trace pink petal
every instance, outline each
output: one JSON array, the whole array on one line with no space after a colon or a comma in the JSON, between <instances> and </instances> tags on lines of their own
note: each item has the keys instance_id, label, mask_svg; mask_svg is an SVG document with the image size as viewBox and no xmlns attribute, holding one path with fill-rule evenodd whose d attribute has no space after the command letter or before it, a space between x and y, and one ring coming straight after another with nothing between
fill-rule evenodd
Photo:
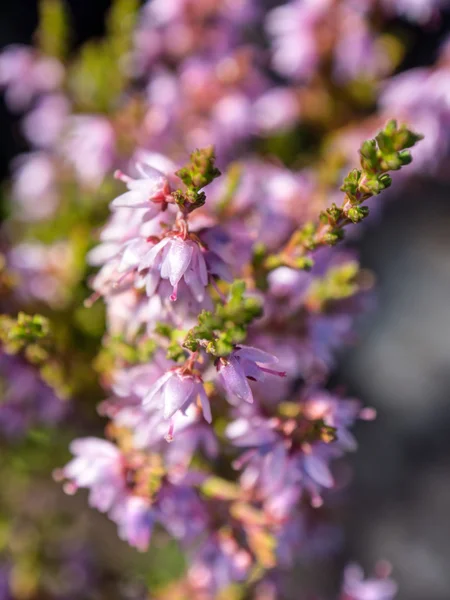
<instances>
[{"instance_id":1,"label":"pink petal","mask_svg":"<svg viewBox=\"0 0 450 600\"><path fill-rule=\"evenodd\" d=\"M251 389L243 371L238 361L233 357L231 357L225 366L222 365L219 372L227 389L230 394L234 395L239 399L251 403L253 402L253 397Z\"/></svg>"},{"instance_id":2,"label":"pink petal","mask_svg":"<svg viewBox=\"0 0 450 600\"><path fill-rule=\"evenodd\" d=\"M143 255L145 252L145 245L141 239L138 239L127 244L123 253L120 264L118 270L121 274L131 268L137 268Z\"/></svg>"},{"instance_id":3,"label":"pink petal","mask_svg":"<svg viewBox=\"0 0 450 600\"><path fill-rule=\"evenodd\" d=\"M210 404L209 399L203 387L203 385L199 384L199 395L202 408L203 415L205 419L208 423L212 423L212 417Z\"/></svg>"},{"instance_id":4,"label":"pink petal","mask_svg":"<svg viewBox=\"0 0 450 600\"><path fill-rule=\"evenodd\" d=\"M168 277L172 286L175 286L180 280L186 271L190 264L193 252L193 248L192 244L187 243L179 239L174 239L171 244L168 254L164 262L164 266L168 265ZM161 275L163 278L163 271L161 268Z\"/></svg>"},{"instance_id":5,"label":"pink petal","mask_svg":"<svg viewBox=\"0 0 450 600\"><path fill-rule=\"evenodd\" d=\"M173 376L173 372L168 371L155 382L150 388L147 394L143 399L143 406L149 405L166 382Z\"/></svg>"},{"instance_id":6,"label":"pink petal","mask_svg":"<svg viewBox=\"0 0 450 600\"><path fill-rule=\"evenodd\" d=\"M174 373L167 382L164 387L164 412L163 414L165 419L169 419L180 409L187 403L191 396L194 389L194 380L190 377L181 377L175 373Z\"/></svg>"},{"instance_id":7,"label":"pink petal","mask_svg":"<svg viewBox=\"0 0 450 600\"><path fill-rule=\"evenodd\" d=\"M254 362L266 364L276 363L278 362L278 358L266 352L254 347L242 345L239 345L235 353L238 356L243 358Z\"/></svg>"},{"instance_id":8,"label":"pink petal","mask_svg":"<svg viewBox=\"0 0 450 600\"><path fill-rule=\"evenodd\" d=\"M110 208L112 209L124 207L133 208L148 208L150 203L148 198L138 190L126 192L118 197L110 203Z\"/></svg>"},{"instance_id":9,"label":"pink petal","mask_svg":"<svg viewBox=\"0 0 450 600\"><path fill-rule=\"evenodd\" d=\"M327 488L331 488L334 484L334 480L328 467L325 461L321 458L314 454L310 454L305 456L304 461L304 465L306 473L317 483L322 486Z\"/></svg>"},{"instance_id":10,"label":"pink petal","mask_svg":"<svg viewBox=\"0 0 450 600\"><path fill-rule=\"evenodd\" d=\"M197 247L197 251L195 254L195 259L196 259L195 263L199 278L203 285L206 286L208 282L208 274L205 259L201 250Z\"/></svg>"},{"instance_id":11,"label":"pink petal","mask_svg":"<svg viewBox=\"0 0 450 600\"><path fill-rule=\"evenodd\" d=\"M203 299L205 294L205 287L202 283L197 272L191 266L184 275L184 279L196 300L200 303Z\"/></svg>"},{"instance_id":12,"label":"pink petal","mask_svg":"<svg viewBox=\"0 0 450 600\"><path fill-rule=\"evenodd\" d=\"M144 257L141 261L139 265L139 271L143 270L152 266L155 260L158 255L170 241L169 237L164 238L154 246L151 249Z\"/></svg>"},{"instance_id":13,"label":"pink petal","mask_svg":"<svg viewBox=\"0 0 450 600\"><path fill-rule=\"evenodd\" d=\"M152 180L164 180L165 178L163 173L159 170L146 163L140 162L136 162L136 168L139 173L143 178Z\"/></svg>"}]
</instances>

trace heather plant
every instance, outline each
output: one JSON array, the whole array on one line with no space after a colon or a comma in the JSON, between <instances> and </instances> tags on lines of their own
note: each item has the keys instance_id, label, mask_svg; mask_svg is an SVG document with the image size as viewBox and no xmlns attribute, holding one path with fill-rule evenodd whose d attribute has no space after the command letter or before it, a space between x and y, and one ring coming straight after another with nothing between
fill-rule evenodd
<instances>
[{"instance_id":1,"label":"heather plant","mask_svg":"<svg viewBox=\"0 0 450 600\"><path fill-rule=\"evenodd\" d=\"M445 2L408 3L298 0L267 10L254 1L149 0L141 7L132 0L114 0L106 19L105 37L71 48L70 12L60 0L41 0L41 14L34 47L10 46L0 54L0 81L8 107L21 115L21 132L30 149L13 161L2 227L0 370L2 381L0 423L6 459L0 472L17 484L0 501L15 518L2 520L0 586L1 598L93 598L105 592L113 598L245 599L306 598L302 589L290 590L286 574L340 549L341 533L332 508L344 485L337 465L358 445L351 429L357 420L373 421L375 411L329 384L339 348L352 340L355 318L370 308L373 279L360 265L356 250L345 240L358 238L390 192L432 163L436 170L448 151L448 49L445 43L434 66L395 74L405 48L387 25L394 14L425 25L437 20ZM74 515L75 499L63 500L59 509L42 493L54 516L26 502L17 510L17 489L34 490L36 480L44 480L54 496L59 481L67 495L86 488L88 504L114 523L114 535L146 557L132 572L119 566L103 572L88 541L88 526ZM398 589L382 561L368 580L358 565L348 565L332 597L341 600L392 600Z\"/></svg>"}]
</instances>

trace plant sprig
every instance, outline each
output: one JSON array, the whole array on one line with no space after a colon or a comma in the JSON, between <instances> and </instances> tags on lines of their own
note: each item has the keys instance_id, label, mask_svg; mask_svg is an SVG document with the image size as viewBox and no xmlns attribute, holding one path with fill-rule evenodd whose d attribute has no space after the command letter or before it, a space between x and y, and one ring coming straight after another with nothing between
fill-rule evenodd
<instances>
[{"instance_id":1,"label":"plant sprig","mask_svg":"<svg viewBox=\"0 0 450 600\"><path fill-rule=\"evenodd\" d=\"M213 146L209 146L202 149L198 149L191 153L190 158L190 162L176 172L176 175L182 180L186 187L186 190L177 190L172 193L176 203L182 212L187 214L204 205L206 198L205 193L201 190L216 178L220 176L221 172L215 165L215 154Z\"/></svg>"},{"instance_id":2,"label":"plant sprig","mask_svg":"<svg viewBox=\"0 0 450 600\"><path fill-rule=\"evenodd\" d=\"M333 246L343 239L345 227L352 223L358 223L368 216L369 208L363 205L368 199L379 194L390 186L392 181L388 172L400 169L411 162L412 158L409 149L424 137L412 131L404 125L398 127L396 120L391 120L374 138L363 142L359 151L361 168L350 171L340 188L345 194L341 207L335 204L320 213L318 223L308 223L302 228L295 231L283 249L278 253L258 258L258 264L267 272L283 265L298 269L310 269L314 263L309 253L323 246Z\"/></svg>"},{"instance_id":3,"label":"plant sprig","mask_svg":"<svg viewBox=\"0 0 450 600\"><path fill-rule=\"evenodd\" d=\"M199 315L198 324L189 331L183 343L183 347L194 353L202 348L215 357L228 356L232 351L235 345L244 341L247 335L247 329L254 319L262 315L262 306L257 298L245 295L246 287L244 281L236 281L231 285L229 301L223 305L218 305L214 313L205 310Z\"/></svg>"}]
</instances>

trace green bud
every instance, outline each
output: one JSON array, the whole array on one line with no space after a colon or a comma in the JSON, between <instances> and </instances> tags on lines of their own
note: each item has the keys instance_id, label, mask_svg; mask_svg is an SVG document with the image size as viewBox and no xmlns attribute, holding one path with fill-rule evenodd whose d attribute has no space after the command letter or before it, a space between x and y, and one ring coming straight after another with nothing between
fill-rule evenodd
<instances>
[{"instance_id":1,"label":"green bud","mask_svg":"<svg viewBox=\"0 0 450 600\"><path fill-rule=\"evenodd\" d=\"M341 217L342 213L342 209L338 207L334 202L331 207L327 209L327 213L331 218L334 221L336 221Z\"/></svg>"},{"instance_id":2,"label":"green bud","mask_svg":"<svg viewBox=\"0 0 450 600\"><path fill-rule=\"evenodd\" d=\"M314 263L313 259L309 257L303 256L305 257L298 257L294 259L294 264L297 269L301 270L305 270L307 271L311 269Z\"/></svg>"},{"instance_id":3,"label":"green bud","mask_svg":"<svg viewBox=\"0 0 450 600\"><path fill-rule=\"evenodd\" d=\"M361 164L364 170L376 170L379 162L377 152L377 148L376 141L373 139L369 140L366 140L362 145L360 149L361 159Z\"/></svg>"},{"instance_id":4,"label":"green bud","mask_svg":"<svg viewBox=\"0 0 450 600\"><path fill-rule=\"evenodd\" d=\"M266 260L265 263L266 268L270 271L275 269L283 265L284 263L282 256L281 256L277 254L272 254L274 255L269 255Z\"/></svg>"},{"instance_id":5,"label":"green bud","mask_svg":"<svg viewBox=\"0 0 450 600\"><path fill-rule=\"evenodd\" d=\"M326 244L331 246L336 245L339 241L343 239L344 235L344 231L341 229L336 229L332 231L325 234L324 235L323 239Z\"/></svg>"},{"instance_id":6,"label":"green bud","mask_svg":"<svg viewBox=\"0 0 450 600\"><path fill-rule=\"evenodd\" d=\"M354 223L357 223L364 219L364 218L368 216L369 212L369 211L368 207L362 206L355 206L351 208L350 208L347 213L348 218Z\"/></svg>"},{"instance_id":7,"label":"green bud","mask_svg":"<svg viewBox=\"0 0 450 600\"><path fill-rule=\"evenodd\" d=\"M190 162L175 173L183 182L187 187L198 191L213 181L213 180L221 175L220 171L215 166L215 154L213 146L209 146L203 149L198 149L193 152L190 157Z\"/></svg>"},{"instance_id":8,"label":"green bud","mask_svg":"<svg viewBox=\"0 0 450 600\"><path fill-rule=\"evenodd\" d=\"M361 170L357 169L353 169L347 176L344 181L340 189L342 191L348 195L350 199L354 198L358 191L359 182L361 177Z\"/></svg>"},{"instance_id":9,"label":"green bud","mask_svg":"<svg viewBox=\"0 0 450 600\"><path fill-rule=\"evenodd\" d=\"M198 325L192 328L187 334L182 346L191 351L196 351L202 347L209 353L215 356L226 356L230 354L235 344L243 342L246 338L248 326L257 318L262 315L262 307L260 301L255 297L245 297L245 282L237 280L230 286L230 296L226 305L218 304L214 314L205 310L198 316Z\"/></svg>"},{"instance_id":10,"label":"green bud","mask_svg":"<svg viewBox=\"0 0 450 600\"><path fill-rule=\"evenodd\" d=\"M195 150L191 155L189 163L177 171L176 175L182 180L186 187L186 190L177 190L171 193L176 203L184 213L189 213L205 204L206 196L202 189L221 174L219 170L215 167L215 155L213 145L202 149Z\"/></svg>"},{"instance_id":11,"label":"green bud","mask_svg":"<svg viewBox=\"0 0 450 600\"><path fill-rule=\"evenodd\" d=\"M398 153L398 157L402 166L404 166L411 163L412 162L412 158L411 153L407 150L403 150Z\"/></svg>"},{"instance_id":12,"label":"green bud","mask_svg":"<svg viewBox=\"0 0 450 600\"><path fill-rule=\"evenodd\" d=\"M392 182L392 179L389 174L383 174L378 177L378 181L381 186L382 184L382 189L385 189L391 186Z\"/></svg>"}]
</instances>

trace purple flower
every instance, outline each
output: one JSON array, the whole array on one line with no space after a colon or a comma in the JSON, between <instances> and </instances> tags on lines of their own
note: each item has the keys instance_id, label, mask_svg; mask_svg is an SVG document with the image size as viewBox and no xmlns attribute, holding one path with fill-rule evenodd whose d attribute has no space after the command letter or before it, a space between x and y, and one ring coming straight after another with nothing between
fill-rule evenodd
<instances>
[{"instance_id":1,"label":"purple flower","mask_svg":"<svg viewBox=\"0 0 450 600\"><path fill-rule=\"evenodd\" d=\"M19 285L15 288L15 292L19 298L29 301L34 298L55 307L62 306L67 300L75 272L72 248L67 242L61 242L50 245L29 242L20 244L12 248L8 256L8 264L12 271L16 272L19 277Z\"/></svg>"},{"instance_id":2,"label":"purple flower","mask_svg":"<svg viewBox=\"0 0 450 600\"><path fill-rule=\"evenodd\" d=\"M156 355L152 363L122 370L116 373L113 389L115 396L102 403L99 411L110 418L120 427L126 427L132 431L135 448L144 448L163 453L168 466L187 468L195 452L199 449L203 449L204 454L210 458L214 457L217 453L217 442L213 429L205 424L201 416L203 411L196 404L192 403L183 411L178 410L173 417L174 430L177 434L172 444L168 445L163 441L167 433L168 424L160 408L153 403L143 407L143 400L148 396L149 390L157 382L168 366L168 361Z\"/></svg>"},{"instance_id":3,"label":"purple flower","mask_svg":"<svg viewBox=\"0 0 450 600\"><path fill-rule=\"evenodd\" d=\"M80 487L89 489L89 504L101 512L108 513L109 517L118 525L119 537L138 549L144 551L148 546L155 516L149 498L134 493L134 480L135 470L119 448L106 440L91 437L78 439L72 442L70 448L75 456L64 468L56 471L54 475L57 480L67 479L64 488L66 493L73 494Z\"/></svg>"},{"instance_id":4,"label":"purple flower","mask_svg":"<svg viewBox=\"0 0 450 600\"><path fill-rule=\"evenodd\" d=\"M313 506L320 506L323 502L321 494L323 490L334 487L335 482L330 469L331 461L356 448L356 443L352 435L348 430L357 418L368 418L357 401L338 398L324 392L314 392L300 403L297 417L263 417L256 408L244 405L239 411L241 415L227 427L226 433L236 446L249 449L235 462L235 467L242 470L241 483L244 488L256 491L263 501L267 512L277 519L284 519L303 493L308 493ZM320 430L314 429L316 423L333 428L336 439L331 440L322 439Z\"/></svg>"},{"instance_id":5,"label":"purple flower","mask_svg":"<svg viewBox=\"0 0 450 600\"><path fill-rule=\"evenodd\" d=\"M121 500L126 493L126 484L124 476L124 458L118 447L106 440L90 437L77 439L72 442L70 448L75 457L60 471L56 473L58 479L64 478L70 481L65 484L65 492L73 494L79 487L90 489L89 504L101 512L109 512L115 504Z\"/></svg>"},{"instance_id":6,"label":"purple flower","mask_svg":"<svg viewBox=\"0 0 450 600\"><path fill-rule=\"evenodd\" d=\"M119 538L127 542L140 551L146 551L149 545L155 520L155 515L151 507L150 501L146 498L133 495L127 495L113 507L110 513L110 517L118 526L118 532Z\"/></svg>"},{"instance_id":7,"label":"purple flower","mask_svg":"<svg viewBox=\"0 0 450 600\"><path fill-rule=\"evenodd\" d=\"M299 101L295 92L292 89L279 87L270 89L259 97L252 108L253 120L258 131L264 133L271 133L281 131L288 130L297 122L300 112Z\"/></svg>"},{"instance_id":8,"label":"purple flower","mask_svg":"<svg viewBox=\"0 0 450 600\"><path fill-rule=\"evenodd\" d=\"M110 205L111 209L120 208L146 208L147 210L142 220L149 220L153 218L172 200L170 184L167 175L150 164L139 161L134 165L140 177L134 178L126 175L120 171L116 171L115 177L126 183L129 191L117 197ZM172 170L176 170L174 164Z\"/></svg>"},{"instance_id":9,"label":"purple flower","mask_svg":"<svg viewBox=\"0 0 450 600\"><path fill-rule=\"evenodd\" d=\"M196 551L191 560L188 572L188 577L194 592L207 594L207 597L216 597L217 593L233 583L245 580L247 576L252 563L251 555L245 550L239 547L235 540L230 536L220 531L209 536Z\"/></svg>"},{"instance_id":10,"label":"purple flower","mask_svg":"<svg viewBox=\"0 0 450 600\"><path fill-rule=\"evenodd\" d=\"M0 600L14 600L14 596L10 586L11 569L10 565L6 562L2 562L0 565Z\"/></svg>"},{"instance_id":11,"label":"purple flower","mask_svg":"<svg viewBox=\"0 0 450 600\"><path fill-rule=\"evenodd\" d=\"M156 451L164 455L166 463L169 468L175 467L180 472L187 470L195 453L200 449L207 458L214 458L218 451L218 443L213 429L206 424L202 417L202 411L196 405L192 404L183 412L178 411L173 418L173 431L177 433L170 445L164 443L167 436L168 425L160 410L139 405L124 405L111 399L101 404L101 412L108 415L118 427L127 427L133 434L133 441L135 448Z\"/></svg>"},{"instance_id":12,"label":"purple flower","mask_svg":"<svg viewBox=\"0 0 450 600\"><path fill-rule=\"evenodd\" d=\"M274 356L256 348L241 345L236 348L229 357L219 359L217 367L220 378L228 393L231 402L234 397L241 401L253 403L253 394L248 381L249 379L253 381L262 381L267 373L273 375L284 377L287 373L274 370L260 365L272 364L278 362L278 359Z\"/></svg>"},{"instance_id":13,"label":"purple flower","mask_svg":"<svg viewBox=\"0 0 450 600\"><path fill-rule=\"evenodd\" d=\"M58 198L56 190L56 168L50 156L43 152L32 152L18 157L14 162L12 197L14 201L13 210L20 220L38 221L50 217L54 212L58 204Z\"/></svg>"},{"instance_id":14,"label":"purple flower","mask_svg":"<svg viewBox=\"0 0 450 600\"><path fill-rule=\"evenodd\" d=\"M115 132L109 120L105 117L98 115L72 116L69 122L66 137L63 143L63 153L66 159L71 163L80 182L86 186L94 189L98 187L113 164L116 148Z\"/></svg>"},{"instance_id":15,"label":"purple flower","mask_svg":"<svg viewBox=\"0 0 450 600\"><path fill-rule=\"evenodd\" d=\"M390 568L386 569L383 565L382 573L378 576L373 578L365 579L363 571L357 564L351 564L345 569L341 600L393 600L397 593L397 586L395 582L389 578Z\"/></svg>"},{"instance_id":16,"label":"purple flower","mask_svg":"<svg viewBox=\"0 0 450 600\"><path fill-rule=\"evenodd\" d=\"M22 123L22 128L25 136L35 147L42 148L50 148L58 141L63 131L69 112L69 102L63 95L57 94L52 94L41 97L35 108L27 114Z\"/></svg>"},{"instance_id":17,"label":"purple flower","mask_svg":"<svg viewBox=\"0 0 450 600\"><path fill-rule=\"evenodd\" d=\"M208 272L203 249L198 242L188 239L184 239L181 235L167 236L156 244L152 249L141 256L138 265L138 271L142 273L145 281L147 295L151 296L155 292L161 278L169 280L173 289L170 299L176 301L178 286L182 277L195 297L199 301L203 300L205 289L208 283ZM135 250L139 253L141 248L136 245L131 252ZM126 260L126 254L122 260Z\"/></svg>"},{"instance_id":18,"label":"purple flower","mask_svg":"<svg viewBox=\"0 0 450 600\"><path fill-rule=\"evenodd\" d=\"M199 398L201 404L203 415L208 423L212 422L211 410L209 400L204 389L201 376L186 372L185 368L178 368L169 371L157 380L149 389L143 400L143 407L149 407L156 408L161 411L164 419L171 421L166 439L170 442L173 438L174 423L173 416L180 410L183 414L191 404Z\"/></svg>"},{"instance_id":19,"label":"purple flower","mask_svg":"<svg viewBox=\"0 0 450 600\"><path fill-rule=\"evenodd\" d=\"M88 258L91 264L103 264L103 267L94 280L93 285L97 295L110 297L133 288L146 294L150 298L158 294L159 300L146 304L128 293L127 304L136 308L131 321L139 326L146 314L160 319L173 313L175 320L179 319L181 325L186 326L186 319L197 315L202 308L207 308L210 301L204 290L214 276L230 280L230 275L223 260L215 251L214 234L208 237L208 246L202 241L201 236L187 230L187 223L178 215L176 219L171 194L171 176L169 172L175 166L159 155L140 153L144 161L137 161L136 166L139 177L135 179L119 172L117 176L127 183L129 190L114 200L111 205L113 212L109 222L101 233L101 244L91 251ZM176 310L169 309L164 300L169 297L173 301L178 300Z\"/></svg>"},{"instance_id":20,"label":"purple flower","mask_svg":"<svg viewBox=\"0 0 450 600\"><path fill-rule=\"evenodd\" d=\"M316 26L327 13L331 4L331 0L295 0L274 9L268 14L266 25L267 30L272 39L274 68L282 74L291 77L302 79L311 77L319 62L319 52L315 32Z\"/></svg>"},{"instance_id":21,"label":"purple flower","mask_svg":"<svg viewBox=\"0 0 450 600\"><path fill-rule=\"evenodd\" d=\"M25 110L37 94L56 90L62 82L64 73L62 65L55 58L45 57L40 57L32 47L14 45L6 48L0 53L0 86L6 88L5 98L10 109L20 111Z\"/></svg>"},{"instance_id":22,"label":"purple flower","mask_svg":"<svg viewBox=\"0 0 450 600\"><path fill-rule=\"evenodd\" d=\"M26 433L28 428L44 425L54 425L62 420L67 415L69 406L67 402L58 397L54 391L43 381L35 368L18 357L0 353L0 375L2 379L3 387L0 405L0 429L7 438L14 439L22 436Z\"/></svg>"},{"instance_id":23,"label":"purple flower","mask_svg":"<svg viewBox=\"0 0 450 600\"><path fill-rule=\"evenodd\" d=\"M388 73L391 67L391 60L388 53L378 41L376 37L370 30L367 18L362 12L359 6L343 3L339 8L339 36L334 51L334 72L338 83L345 83L358 78L375 79Z\"/></svg>"},{"instance_id":24,"label":"purple flower","mask_svg":"<svg viewBox=\"0 0 450 600\"><path fill-rule=\"evenodd\" d=\"M196 538L206 530L208 522L208 515L205 505L199 498L192 488L184 485L174 485L168 484L163 486L158 494L157 500L158 508L158 520L172 536L186 544L190 544Z\"/></svg>"}]
</instances>

